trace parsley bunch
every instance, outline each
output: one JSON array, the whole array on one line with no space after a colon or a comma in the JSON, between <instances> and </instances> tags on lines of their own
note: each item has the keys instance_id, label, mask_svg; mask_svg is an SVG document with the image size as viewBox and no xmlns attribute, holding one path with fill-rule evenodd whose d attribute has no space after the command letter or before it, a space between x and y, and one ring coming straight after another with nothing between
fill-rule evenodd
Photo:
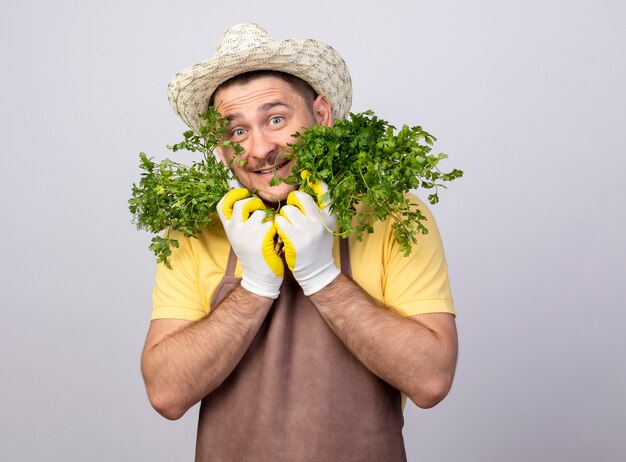
<instances>
[{"instance_id":1,"label":"parsley bunch","mask_svg":"<svg viewBox=\"0 0 626 462\"><path fill-rule=\"evenodd\" d=\"M340 234L345 237L355 232L359 240L365 232L373 232L372 222L390 217L394 220L392 226L396 239L405 255L411 253L411 245L417 243L416 234L429 232L423 223L426 219L415 203L403 194L411 190L423 188L433 191L427 198L432 205L439 201L438 187L446 187L440 182L453 180L462 176L462 171L454 169L446 173L440 171L437 164L448 156L444 154L433 155L429 154L435 138L418 126L411 127L404 125L396 134L396 128L387 121L377 118L371 110L358 114L350 114L350 119L339 120L332 127L316 126L295 135L299 142L292 145L293 172L309 171L307 180L291 177L287 182L299 181L300 189L311 192L308 181L322 180L328 184L329 191L323 201L332 200L331 211L336 214ZM363 208L357 211L356 204L364 204Z\"/></svg>"},{"instance_id":2,"label":"parsley bunch","mask_svg":"<svg viewBox=\"0 0 626 462\"><path fill-rule=\"evenodd\" d=\"M187 237L195 237L204 229L219 221L214 212L219 201L229 190L228 181L233 178L230 170L226 169L214 154L215 148L221 146L234 148L236 153L241 153L243 149L224 138L226 127L219 113L212 109L203 115L204 123L197 134L192 129L183 133L184 140L177 144L166 147L174 152L181 150L202 153L202 159L194 162L189 166L166 159L156 163L144 153L140 153L140 167L143 171L139 184L133 184L129 207L134 223L138 228L158 235L152 238L149 248L156 256L158 261L171 268L168 259L171 254L171 248L180 246L178 241L169 237L170 230L179 230Z\"/></svg>"},{"instance_id":3,"label":"parsley bunch","mask_svg":"<svg viewBox=\"0 0 626 462\"><path fill-rule=\"evenodd\" d=\"M337 215L338 233L345 237L353 233L361 240L364 232L373 232L372 222L390 217L394 220L392 225L396 239L405 255L409 254L418 234L426 234L425 217L414 202L410 201L404 194L410 190L425 188L433 191L427 198L432 205L438 202L438 187L446 187L440 182L453 180L462 176L463 172L455 169L447 173L440 172L437 164L448 156L444 154L432 155L430 151L435 138L420 127L403 126L397 133L395 127L375 116L371 110L358 114L351 114L349 119L337 121L332 127L314 126L294 135L298 142L290 145L293 175L285 179L274 176L272 185L281 181L298 185L301 190L312 193L308 181L324 180L330 188L322 201L332 200L331 211ZM166 159L157 163L142 152L140 156L140 167L143 171L139 184L133 184L129 207L136 227L157 234L149 247L157 257L157 261L171 267L168 260L172 247L178 247L178 242L168 236L171 230L178 230L188 237L196 237L204 229L219 221L215 212L218 202L229 189L230 170L225 168L213 152L220 146L233 148L235 152L234 160L244 149L225 138L227 122L211 107L202 117L205 123L197 133L190 130L183 133L184 141L167 148L173 151L184 150L202 153L202 159L194 162L189 166ZM306 169L309 173L308 179L301 179L300 173Z\"/></svg>"}]
</instances>

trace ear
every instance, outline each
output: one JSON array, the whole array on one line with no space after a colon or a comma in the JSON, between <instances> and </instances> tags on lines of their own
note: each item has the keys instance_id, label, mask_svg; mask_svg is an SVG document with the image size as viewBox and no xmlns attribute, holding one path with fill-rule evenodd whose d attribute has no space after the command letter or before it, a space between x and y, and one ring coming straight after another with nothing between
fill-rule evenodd
<instances>
[{"instance_id":1,"label":"ear","mask_svg":"<svg viewBox=\"0 0 626 462\"><path fill-rule=\"evenodd\" d=\"M333 122L332 117L331 106L328 100L322 95L318 95L314 101L312 105L315 122L319 125L331 126Z\"/></svg>"}]
</instances>

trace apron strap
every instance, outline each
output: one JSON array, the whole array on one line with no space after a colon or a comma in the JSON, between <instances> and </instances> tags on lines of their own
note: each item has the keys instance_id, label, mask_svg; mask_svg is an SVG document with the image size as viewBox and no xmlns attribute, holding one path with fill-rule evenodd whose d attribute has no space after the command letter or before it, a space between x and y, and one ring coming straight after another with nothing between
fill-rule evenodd
<instances>
[{"instance_id":1,"label":"apron strap","mask_svg":"<svg viewBox=\"0 0 626 462\"><path fill-rule=\"evenodd\" d=\"M348 238L340 238L340 263L342 272L349 278L352 279L352 271L350 257L350 253L349 242Z\"/></svg>"},{"instance_id":2,"label":"apron strap","mask_svg":"<svg viewBox=\"0 0 626 462\"><path fill-rule=\"evenodd\" d=\"M230 249L226 268L225 273L226 276L234 276L234 272L236 267L237 259L237 257L232 248L231 246Z\"/></svg>"}]
</instances>

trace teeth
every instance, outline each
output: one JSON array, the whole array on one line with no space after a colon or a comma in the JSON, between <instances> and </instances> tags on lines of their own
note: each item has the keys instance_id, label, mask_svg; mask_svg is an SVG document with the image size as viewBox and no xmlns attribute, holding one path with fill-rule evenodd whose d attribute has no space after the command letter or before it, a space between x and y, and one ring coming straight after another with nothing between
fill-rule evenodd
<instances>
[{"instance_id":1,"label":"teeth","mask_svg":"<svg viewBox=\"0 0 626 462\"><path fill-rule=\"evenodd\" d=\"M288 162L286 162L282 164L267 170L263 170L257 171L257 173L262 174L266 174L273 173L277 170L283 167Z\"/></svg>"}]
</instances>

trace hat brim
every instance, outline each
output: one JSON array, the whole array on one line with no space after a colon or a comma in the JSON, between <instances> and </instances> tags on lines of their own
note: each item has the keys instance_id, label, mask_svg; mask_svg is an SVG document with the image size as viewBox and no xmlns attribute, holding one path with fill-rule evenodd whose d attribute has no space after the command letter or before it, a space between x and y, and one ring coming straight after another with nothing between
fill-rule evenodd
<instances>
[{"instance_id":1,"label":"hat brim","mask_svg":"<svg viewBox=\"0 0 626 462\"><path fill-rule=\"evenodd\" d=\"M243 73L259 70L275 70L295 75L310 84L317 93L326 97L331 105L333 120L344 119L349 113L352 97L352 87L351 80L345 61L331 46L308 38L306 40L287 40L264 45L259 47L217 56L185 69L174 76L168 85L168 98L173 109L189 127L197 131L202 124L202 120L199 116L207 111L210 97L220 85L230 78Z\"/></svg>"}]
</instances>

